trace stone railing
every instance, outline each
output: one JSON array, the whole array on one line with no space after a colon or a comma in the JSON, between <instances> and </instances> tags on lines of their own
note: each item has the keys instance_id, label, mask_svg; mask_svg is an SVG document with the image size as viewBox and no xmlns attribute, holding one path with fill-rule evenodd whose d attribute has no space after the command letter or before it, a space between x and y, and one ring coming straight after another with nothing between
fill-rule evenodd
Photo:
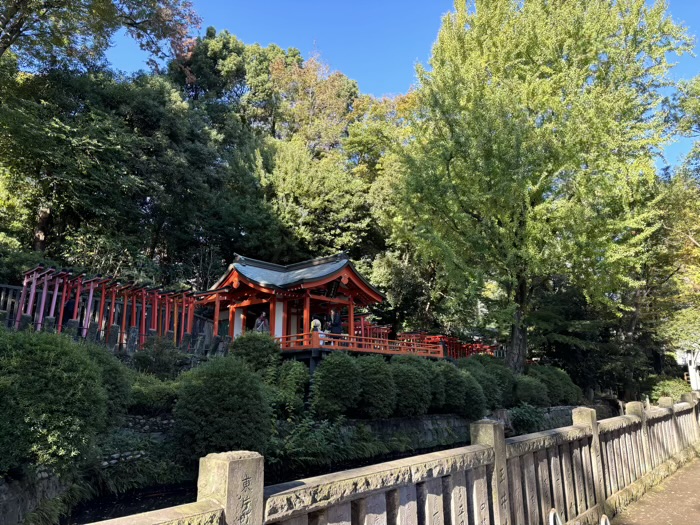
<instances>
[{"instance_id":1,"label":"stone railing","mask_svg":"<svg viewBox=\"0 0 700 525\"><path fill-rule=\"evenodd\" d=\"M627 403L627 415L598 421L592 408L578 408L573 411L573 426L505 439L502 424L487 419L471 424L472 445L263 488L263 457L251 452L211 454L200 460L197 503L101 522L102 525L209 524L252 525L546 525L550 520L551 509L556 507L566 523L597 523L604 514L614 514L697 454L700 437L698 394L685 395L682 403L674 404L670 398L662 398L658 406L645 411L641 403Z\"/></svg>"}]
</instances>

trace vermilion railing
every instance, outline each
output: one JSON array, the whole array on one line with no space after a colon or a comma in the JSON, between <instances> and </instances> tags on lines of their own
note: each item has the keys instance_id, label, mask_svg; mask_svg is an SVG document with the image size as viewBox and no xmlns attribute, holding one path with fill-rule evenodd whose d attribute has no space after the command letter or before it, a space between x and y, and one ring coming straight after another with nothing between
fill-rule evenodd
<instances>
[{"instance_id":1,"label":"vermilion railing","mask_svg":"<svg viewBox=\"0 0 700 525\"><path fill-rule=\"evenodd\" d=\"M347 334L328 334L321 332L311 332L278 337L282 351L303 351L312 348L318 348L334 350L391 355L415 355L425 357L444 358L444 348L439 344L432 344L414 341L400 341L378 338L355 336L351 336Z\"/></svg>"}]
</instances>

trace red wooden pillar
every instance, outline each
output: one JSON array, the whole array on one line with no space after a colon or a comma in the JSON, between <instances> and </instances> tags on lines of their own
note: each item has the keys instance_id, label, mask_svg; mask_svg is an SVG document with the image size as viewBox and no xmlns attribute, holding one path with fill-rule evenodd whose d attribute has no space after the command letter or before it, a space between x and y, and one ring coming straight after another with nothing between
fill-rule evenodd
<instances>
[{"instance_id":1,"label":"red wooden pillar","mask_svg":"<svg viewBox=\"0 0 700 525\"><path fill-rule=\"evenodd\" d=\"M160 335L165 335L169 329L170 323L170 314L171 300L170 298L166 296L165 299L165 319L164 324L162 328L162 334Z\"/></svg>"},{"instance_id":2,"label":"red wooden pillar","mask_svg":"<svg viewBox=\"0 0 700 525\"><path fill-rule=\"evenodd\" d=\"M125 341L126 335L127 322L128 302L128 292L129 291L125 290L123 299L123 303L121 325L121 333L119 339L121 341Z\"/></svg>"},{"instance_id":3,"label":"red wooden pillar","mask_svg":"<svg viewBox=\"0 0 700 525\"><path fill-rule=\"evenodd\" d=\"M65 305L69 296L71 292L71 286L69 282L67 275L64 279L64 285L59 306L59 317L57 326L57 330L59 333L62 331L62 327L64 315Z\"/></svg>"},{"instance_id":4,"label":"red wooden pillar","mask_svg":"<svg viewBox=\"0 0 700 525\"><path fill-rule=\"evenodd\" d=\"M57 277L54 285L54 289L49 315L49 317L54 317L56 304L57 303L59 288L63 278L61 277Z\"/></svg>"},{"instance_id":5,"label":"red wooden pillar","mask_svg":"<svg viewBox=\"0 0 700 525\"><path fill-rule=\"evenodd\" d=\"M302 332L307 335L310 331L311 315L311 299L308 291L304 300L303 323L303 327ZM304 336L305 340L307 339L307 336ZM304 341L308 344L309 344L309 341Z\"/></svg>"},{"instance_id":6,"label":"red wooden pillar","mask_svg":"<svg viewBox=\"0 0 700 525\"><path fill-rule=\"evenodd\" d=\"M107 327L106 336L106 340L109 340L110 331L115 319L116 295L116 288L112 288L111 293L110 301L109 320Z\"/></svg>"},{"instance_id":7,"label":"red wooden pillar","mask_svg":"<svg viewBox=\"0 0 700 525\"><path fill-rule=\"evenodd\" d=\"M229 305L229 336L232 340L234 339L235 317L236 309L234 305Z\"/></svg>"},{"instance_id":8,"label":"red wooden pillar","mask_svg":"<svg viewBox=\"0 0 700 525\"><path fill-rule=\"evenodd\" d=\"M80 298L82 291L82 275L77 280L76 291L76 295L74 309L71 315L72 315L71 319L76 320L78 319L79 312L80 306Z\"/></svg>"},{"instance_id":9,"label":"red wooden pillar","mask_svg":"<svg viewBox=\"0 0 700 525\"><path fill-rule=\"evenodd\" d=\"M88 328L90 323L90 319L92 311L92 304L94 295L95 283L94 281L89 283L89 291L88 300L86 308L85 319L83 325L84 325L81 331L82 337L86 337Z\"/></svg>"},{"instance_id":10,"label":"red wooden pillar","mask_svg":"<svg viewBox=\"0 0 700 525\"><path fill-rule=\"evenodd\" d=\"M177 344L178 328L178 322L179 318L178 313L179 313L177 297L173 297L173 341L174 344Z\"/></svg>"},{"instance_id":11,"label":"red wooden pillar","mask_svg":"<svg viewBox=\"0 0 700 525\"><path fill-rule=\"evenodd\" d=\"M242 325L241 334L245 334L246 330L247 318L247 307L243 307L242 309L241 320Z\"/></svg>"},{"instance_id":12,"label":"red wooden pillar","mask_svg":"<svg viewBox=\"0 0 700 525\"><path fill-rule=\"evenodd\" d=\"M213 333L214 337L218 336L219 330L220 305L220 296L218 291L215 296L214 322Z\"/></svg>"},{"instance_id":13,"label":"red wooden pillar","mask_svg":"<svg viewBox=\"0 0 700 525\"><path fill-rule=\"evenodd\" d=\"M158 333L159 304L158 303L159 296L157 291L155 291L152 298L151 305L151 329Z\"/></svg>"},{"instance_id":14,"label":"red wooden pillar","mask_svg":"<svg viewBox=\"0 0 700 525\"><path fill-rule=\"evenodd\" d=\"M23 288L20 296L20 300L19 304L15 313L15 326L18 330L20 323L22 314L24 309L27 293L27 288L29 281L29 277L25 274L23 282Z\"/></svg>"},{"instance_id":15,"label":"red wooden pillar","mask_svg":"<svg viewBox=\"0 0 700 525\"><path fill-rule=\"evenodd\" d=\"M288 317L289 301L284 299L283 303L282 316L282 335L283 337L287 336L289 332L288 327Z\"/></svg>"},{"instance_id":16,"label":"red wooden pillar","mask_svg":"<svg viewBox=\"0 0 700 525\"><path fill-rule=\"evenodd\" d=\"M188 323L187 332L190 334L194 333L193 332L194 319L195 307L195 299L191 297L190 302L190 306L188 312Z\"/></svg>"},{"instance_id":17,"label":"red wooden pillar","mask_svg":"<svg viewBox=\"0 0 700 525\"><path fill-rule=\"evenodd\" d=\"M184 337L186 324L186 318L188 299L183 293L182 306L181 320L180 335L180 341L182 341Z\"/></svg>"},{"instance_id":18,"label":"red wooden pillar","mask_svg":"<svg viewBox=\"0 0 700 525\"><path fill-rule=\"evenodd\" d=\"M98 333L102 332L103 328L104 315L106 300L106 284L104 281L101 285L101 295L98 316L97 323L97 327Z\"/></svg>"},{"instance_id":19,"label":"red wooden pillar","mask_svg":"<svg viewBox=\"0 0 700 525\"><path fill-rule=\"evenodd\" d=\"M354 301L351 297L348 307L348 328L349 338L351 342L355 340L355 330L354 307Z\"/></svg>"},{"instance_id":20,"label":"red wooden pillar","mask_svg":"<svg viewBox=\"0 0 700 525\"><path fill-rule=\"evenodd\" d=\"M29 299L25 313L28 315L32 315L32 312L34 304L34 300L36 292L37 283L37 279L38 271L33 271L31 281L31 286L30 290Z\"/></svg>"},{"instance_id":21,"label":"red wooden pillar","mask_svg":"<svg viewBox=\"0 0 700 525\"><path fill-rule=\"evenodd\" d=\"M43 327L43 322L46 302L50 280L51 271L44 276L44 283L42 291L41 301L40 306L38 312L37 326L37 330L41 330Z\"/></svg>"},{"instance_id":22,"label":"red wooden pillar","mask_svg":"<svg viewBox=\"0 0 700 525\"><path fill-rule=\"evenodd\" d=\"M277 318L276 319L277 313L276 302L277 302L275 294L273 295L270 300L269 314L270 318L269 322L270 328L270 334L273 338L277 336L276 332Z\"/></svg>"},{"instance_id":23,"label":"red wooden pillar","mask_svg":"<svg viewBox=\"0 0 700 525\"><path fill-rule=\"evenodd\" d=\"M143 346L145 344L146 336L146 294L147 296L145 289L141 293L141 312L140 335L140 346Z\"/></svg>"},{"instance_id":24,"label":"red wooden pillar","mask_svg":"<svg viewBox=\"0 0 700 525\"><path fill-rule=\"evenodd\" d=\"M137 327L137 295L134 291L131 298L132 299L131 314L131 321L130 326L133 327Z\"/></svg>"}]
</instances>

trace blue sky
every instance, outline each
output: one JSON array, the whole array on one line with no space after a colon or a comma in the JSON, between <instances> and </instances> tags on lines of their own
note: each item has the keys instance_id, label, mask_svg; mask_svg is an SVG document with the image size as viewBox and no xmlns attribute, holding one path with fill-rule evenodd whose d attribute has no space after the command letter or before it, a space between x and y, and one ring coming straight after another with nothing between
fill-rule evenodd
<instances>
[{"instance_id":1,"label":"blue sky","mask_svg":"<svg viewBox=\"0 0 700 525\"><path fill-rule=\"evenodd\" d=\"M317 52L330 66L357 81L362 92L378 96L405 93L415 81L415 64L427 61L441 21L441 16L453 7L453 0L357 0L350 2L332 2L317 0L267 0L263 2L234 0L194 0L195 8L203 20L201 32L209 26L228 30L246 43L275 44L285 48L292 47L300 49L305 57ZM132 41L120 35L107 56L115 68L128 72L146 68L144 55ZM693 36L700 35L700 0L668 0L671 14L675 21L683 23ZM677 79L687 79L700 74L700 57L685 56L678 59L678 65L672 76ZM689 149L691 141L682 140L668 146L665 153L669 164L675 164ZM700 55L700 45L696 44L696 54Z\"/></svg>"}]
</instances>

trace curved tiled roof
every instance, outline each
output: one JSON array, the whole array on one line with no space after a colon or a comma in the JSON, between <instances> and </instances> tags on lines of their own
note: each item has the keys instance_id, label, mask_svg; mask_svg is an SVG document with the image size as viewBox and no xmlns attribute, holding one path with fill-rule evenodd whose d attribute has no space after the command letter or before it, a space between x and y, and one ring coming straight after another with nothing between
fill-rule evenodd
<instances>
[{"instance_id":1,"label":"curved tiled roof","mask_svg":"<svg viewBox=\"0 0 700 525\"><path fill-rule=\"evenodd\" d=\"M342 253L333 256L309 260L289 265L280 265L236 255L234 262L230 265L227 272L212 286L211 291L219 288L228 278L234 270L247 279L267 288L275 288L283 290L306 283L321 280L334 274L349 266L362 282L372 290L382 297L381 293L361 276L354 267L346 254Z\"/></svg>"}]
</instances>

